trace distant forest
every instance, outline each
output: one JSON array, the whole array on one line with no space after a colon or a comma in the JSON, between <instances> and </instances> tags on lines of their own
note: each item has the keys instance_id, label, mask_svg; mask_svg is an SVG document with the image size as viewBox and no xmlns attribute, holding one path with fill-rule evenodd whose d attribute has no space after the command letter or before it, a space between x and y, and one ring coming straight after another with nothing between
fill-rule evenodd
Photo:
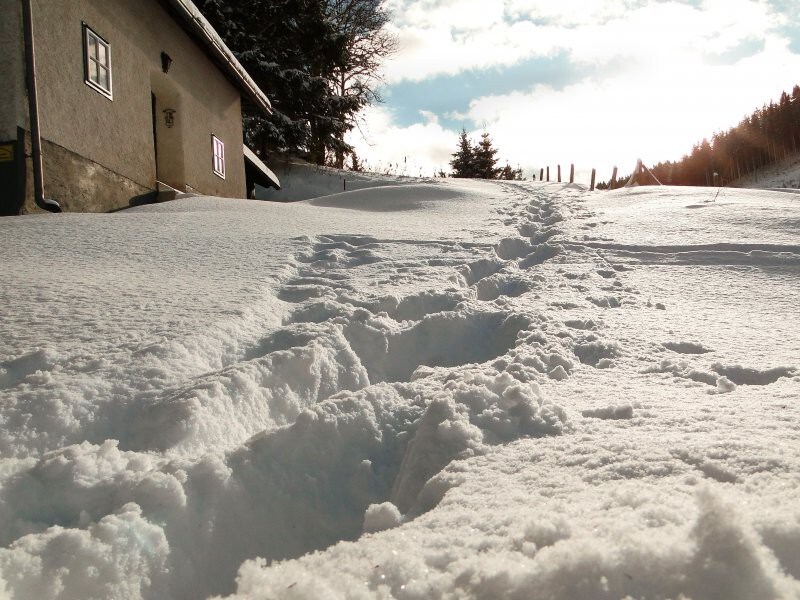
<instances>
[{"instance_id":1,"label":"distant forest","mask_svg":"<svg viewBox=\"0 0 800 600\"><path fill-rule=\"evenodd\" d=\"M695 186L726 185L730 182L787 157L792 153L796 153L800 147L800 85L795 85L791 93L783 92L778 103L771 102L746 117L736 126L727 131L714 134L710 141L706 139L694 146L690 154L675 162L668 161L659 163L650 169L660 182L666 185ZM629 175L608 183L612 187L623 185L629 179ZM606 188L607 184L602 184L597 187Z\"/></svg>"}]
</instances>

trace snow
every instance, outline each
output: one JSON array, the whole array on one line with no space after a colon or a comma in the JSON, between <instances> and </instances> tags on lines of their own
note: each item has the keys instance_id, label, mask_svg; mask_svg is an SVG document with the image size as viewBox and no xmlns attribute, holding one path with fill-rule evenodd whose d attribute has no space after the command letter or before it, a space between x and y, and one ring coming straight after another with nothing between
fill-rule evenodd
<instances>
[{"instance_id":1,"label":"snow","mask_svg":"<svg viewBox=\"0 0 800 600\"><path fill-rule=\"evenodd\" d=\"M3 314L0 318L0 595L15 598L682 598L800 598L800 228L799 195L744 189L637 188L600 193L558 184L439 180L387 182L291 205L197 197L110 214L29 215L1 220Z\"/></svg>"},{"instance_id":2,"label":"snow","mask_svg":"<svg viewBox=\"0 0 800 600\"><path fill-rule=\"evenodd\" d=\"M800 154L791 154L771 165L760 169L754 174L748 175L734 181L733 185L740 187L767 189L779 189L783 191L790 191L796 193L800 190Z\"/></svg>"},{"instance_id":3,"label":"snow","mask_svg":"<svg viewBox=\"0 0 800 600\"><path fill-rule=\"evenodd\" d=\"M419 184L420 179L413 179L401 174L396 174L397 169L392 168L383 174L343 170L312 164L297 158L282 159L277 158L270 163L281 184L281 190L256 186L256 198L274 201L291 201L306 200L348 191L353 191L389 185L400 185L414 182Z\"/></svg>"}]
</instances>

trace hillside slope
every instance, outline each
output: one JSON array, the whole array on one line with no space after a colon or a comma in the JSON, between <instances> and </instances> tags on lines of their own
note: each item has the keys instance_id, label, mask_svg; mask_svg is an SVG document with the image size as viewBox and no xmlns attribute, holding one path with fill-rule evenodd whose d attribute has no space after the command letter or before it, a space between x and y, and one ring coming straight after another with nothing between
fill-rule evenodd
<instances>
[{"instance_id":1,"label":"hillside slope","mask_svg":"<svg viewBox=\"0 0 800 600\"><path fill-rule=\"evenodd\" d=\"M739 179L731 183L732 187L750 188L757 189L800 189L800 152L774 164L759 170L755 173Z\"/></svg>"}]
</instances>

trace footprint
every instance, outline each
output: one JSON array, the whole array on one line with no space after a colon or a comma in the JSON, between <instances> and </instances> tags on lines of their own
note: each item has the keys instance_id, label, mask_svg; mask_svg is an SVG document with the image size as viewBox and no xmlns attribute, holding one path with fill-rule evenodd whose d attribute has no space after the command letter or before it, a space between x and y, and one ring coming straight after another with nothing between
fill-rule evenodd
<instances>
[{"instance_id":1,"label":"footprint","mask_svg":"<svg viewBox=\"0 0 800 600\"><path fill-rule=\"evenodd\" d=\"M711 366L711 369L720 375L726 377L736 385L758 385L762 386L772 384L784 377L792 377L800 373L797 368L789 367L779 367L762 370L744 367L740 365L726 366L720 363L716 363Z\"/></svg>"},{"instance_id":2,"label":"footprint","mask_svg":"<svg viewBox=\"0 0 800 600\"><path fill-rule=\"evenodd\" d=\"M11 360L0 362L0 388L7 388L12 387L23 381L27 377L39 371L48 371L52 370L56 363L55 356L50 352L44 349L37 349Z\"/></svg>"},{"instance_id":3,"label":"footprint","mask_svg":"<svg viewBox=\"0 0 800 600\"><path fill-rule=\"evenodd\" d=\"M506 276L498 274L481 280L477 283L476 288L477 296L478 300L487 301L495 300L501 296L512 297L518 297L534 289L532 283L520 276Z\"/></svg>"},{"instance_id":4,"label":"footprint","mask_svg":"<svg viewBox=\"0 0 800 600\"><path fill-rule=\"evenodd\" d=\"M438 367L453 367L471 363L482 363L503 355L516 345L519 332L529 328L532 322L527 317L503 312L446 312L427 316L412 326L387 335L383 352L378 351L377 344L373 343L364 346L369 352L360 352L356 344L351 344L369 373L370 383L383 381L394 382L409 381L413 373L419 366ZM354 329L344 333L348 339L362 334Z\"/></svg>"},{"instance_id":5,"label":"footprint","mask_svg":"<svg viewBox=\"0 0 800 600\"><path fill-rule=\"evenodd\" d=\"M526 269L543 263L561 253L563 249L560 245L540 244L536 249L519 262L520 268Z\"/></svg>"},{"instance_id":6,"label":"footprint","mask_svg":"<svg viewBox=\"0 0 800 600\"><path fill-rule=\"evenodd\" d=\"M587 338L573 347L573 351L581 363L600 368L611 366L610 359L618 357L620 353L618 344L614 343L609 343L596 339L592 336Z\"/></svg>"},{"instance_id":7,"label":"footprint","mask_svg":"<svg viewBox=\"0 0 800 600\"><path fill-rule=\"evenodd\" d=\"M495 245L494 249L499 258L506 260L513 260L529 254L534 249L528 241L521 238L504 238L500 243Z\"/></svg>"},{"instance_id":8,"label":"footprint","mask_svg":"<svg viewBox=\"0 0 800 600\"><path fill-rule=\"evenodd\" d=\"M466 284L466 287L472 286L482 279L493 275L501 270L506 264L499 259L480 259L480 260L472 262L459 268L459 272Z\"/></svg>"}]
</instances>

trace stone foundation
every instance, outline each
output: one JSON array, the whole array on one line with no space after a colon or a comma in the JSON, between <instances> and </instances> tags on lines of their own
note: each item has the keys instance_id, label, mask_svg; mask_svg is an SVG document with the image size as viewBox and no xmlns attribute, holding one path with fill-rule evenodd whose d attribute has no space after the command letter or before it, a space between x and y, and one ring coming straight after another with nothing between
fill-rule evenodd
<instances>
[{"instance_id":1,"label":"stone foundation","mask_svg":"<svg viewBox=\"0 0 800 600\"><path fill-rule=\"evenodd\" d=\"M133 181L100 165L58 145L43 139L42 145L45 197L57 201L65 212L107 212L150 202L155 199L155 190ZM31 159L27 158L26 162L27 184L26 197L22 212L27 213L45 212L35 205L33 195ZM26 135L26 155L30 155L29 135Z\"/></svg>"}]
</instances>

